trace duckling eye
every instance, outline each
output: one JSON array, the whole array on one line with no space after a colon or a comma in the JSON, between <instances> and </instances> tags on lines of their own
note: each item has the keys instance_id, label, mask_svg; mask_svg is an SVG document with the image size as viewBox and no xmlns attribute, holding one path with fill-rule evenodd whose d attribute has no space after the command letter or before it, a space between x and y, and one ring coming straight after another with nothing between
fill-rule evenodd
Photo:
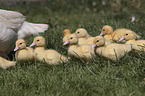
<instances>
[{"instance_id":1,"label":"duckling eye","mask_svg":"<svg viewBox=\"0 0 145 96\"><path fill-rule=\"evenodd\" d=\"M38 39L37 41L39 41Z\"/></svg>"},{"instance_id":2,"label":"duckling eye","mask_svg":"<svg viewBox=\"0 0 145 96\"><path fill-rule=\"evenodd\" d=\"M127 33L126 35L128 35Z\"/></svg>"},{"instance_id":3,"label":"duckling eye","mask_svg":"<svg viewBox=\"0 0 145 96\"><path fill-rule=\"evenodd\" d=\"M72 39L73 39L73 37L69 38Z\"/></svg>"},{"instance_id":4,"label":"duckling eye","mask_svg":"<svg viewBox=\"0 0 145 96\"><path fill-rule=\"evenodd\" d=\"M99 42L99 40L95 41L98 42Z\"/></svg>"},{"instance_id":5,"label":"duckling eye","mask_svg":"<svg viewBox=\"0 0 145 96\"><path fill-rule=\"evenodd\" d=\"M20 45L22 44L21 42Z\"/></svg>"},{"instance_id":6,"label":"duckling eye","mask_svg":"<svg viewBox=\"0 0 145 96\"><path fill-rule=\"evenodd\" d=\"M81 32L76 32L79 34Z\"/></svg>"},{"instance_id":7,"label":"duckling eye","mask_svg":"<svg viewBox=\"0 0 145 96\"><path fill-rule=\"evenodd\" d=\"M105 31L105 29L102 30Z\"/></svg>"}]
</instances>

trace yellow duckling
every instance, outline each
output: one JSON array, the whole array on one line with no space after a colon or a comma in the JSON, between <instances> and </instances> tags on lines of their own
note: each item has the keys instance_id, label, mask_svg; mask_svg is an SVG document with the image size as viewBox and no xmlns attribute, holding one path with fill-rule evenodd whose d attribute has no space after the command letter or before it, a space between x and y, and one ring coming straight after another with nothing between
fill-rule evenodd
<instances>
[{"instance_id":1,"label":"yellow duckling","mask_svg":"<svg viewBox=\"0 0 145 96\"><path fill-rule=\"evenodd\" d=\"M9 61L1 57L0 58L0 66L1 68L6 69L12 66L15 66L16 64L17 63L13 61Z\"/></svg>"},{"instance_id":2,"label":"yellow duckling","mask_svg":"<svg viewBox=\"0 0 145 96\"><path fill-rule=\"evenodd\" d=\"M135 40L136 36L135 34L129 31L128 31L126 32L125 32L121 39L118 41L121 41L125 39L126 41L125 45L126 44L131 44L133 49L141 51L141 50L145 51L145 40Z\"/></svg>"},{"instance_id":3,"label":"yellow duckling","mask_svg":"<svg viewBox=\"0 0 145 96\"><path fill-rule=\"evenodd\" d=\"M113 32L113 28L111 26L107 25L105 25L102 29L100 36L101 35L106 35L104 36L105 40L105 41L112 42L113 42L114 39L115 41L119 42L119 40L123 35L126 31L129 31L135 34L136 36L136 38L140 38L141 37L134 32L128 29L123 28L117 29Z\"/></svg>"},{"instance_id":4,"label":"yellow duckling","mask_svg":"<svg viewBox=\"0 0 145 96\"><path fill-rule=\"evenodd\" d=\"M16 46L14 50L15 51L16 51L15 57L17 62L22 63L20 64L24 63L33 62L34 60L34 55L33 48L27 47L26 48L26 43L24 39L20 39L16 41Z\"/></svg>"},{"instance_id":5,"label":"yellow duckling","mask_svg":"<svg viewBox=\"0 0 145 96\"><path fill-rule=\"evenodd\" d=\"M113 34L112 36L113 32L113 28L111 26L107 25L105 25L102 29L101 34L100 32L100 36L104 35L104 37L105 41L109 42L113 42L112 37L113 39Z\"/></svg>"},{"instance_id":6,"label":"yellow duckling","mask_svg":"<svg viewBox=\"0 0 145 96\"><path fill-rule=\"evenodd\" d=\"M71 33L69 29L65 29L63 32L64 36L63 38L63 42L66 42L67 40L67 38Z\"/></svg>"},{"instance_id":7,"label":"yellow duckling","mask_svg":"<svg viewBox=\"0 0 145 96\"><path fill-rule=\"evenodd\" d=\"M36 45L37 46L34 51L34 56L37 61L40 61L45 62L50 65L59 65L57 64L62 63L68 61L68 58L62 55L55 50L51 49L47 50L45 50L44 46L45 48L45 41L44 37L40 36L36 36L38 37L35 37L33 42L30 46L30 47Z\"/></svg>"},{"instance_id":8,"label":"yellow duckling","mask_svg":"<svg viewBox=\"0 0 145 96\"><path fill-rule=\"evenodd\" d=\"M92 59L92 58L95 54L94 53L94 49L95 48L91 49L91 45L82 45L78 46L77 42L78 44L78 39L76 35L74 34L70 34L68 37L68 39L63 45L71 44L70 45L68 49L68 54L73 57L77 58L81 58L81 59L86 61L87 60Z\"/></svg>"},{"instance_id":9,"label":"yellow duckling","mask_svg":"<svg viewBox=\"0 0 145 96\"><path fill-rule=\"evenodd\" d=\"M92 46L93 42L94 37L92 37L88 34L87 30L83 29L84 28L80 28L75 31L75 35L79 38L78 43L78 45L91 44Z\"/></svg>"},{"instance_id":10,"label":"yellow duckling","mask_svg":"<svg viewBox=\"0 0 145 96\"><path fill-rule=\"evenodd\" d=\"M105 39L101 36L96 36L93 42L95 43L92 45L92 49L93 48L96 46L97 47L95 51L96 53L97 54L113 61L114 62L115 62L121 59L125 54L126 53L130 52L132 49L131 50L131 45L123 44L112 43L108 45L105 45Z\"/></svg>"}]
</instances>

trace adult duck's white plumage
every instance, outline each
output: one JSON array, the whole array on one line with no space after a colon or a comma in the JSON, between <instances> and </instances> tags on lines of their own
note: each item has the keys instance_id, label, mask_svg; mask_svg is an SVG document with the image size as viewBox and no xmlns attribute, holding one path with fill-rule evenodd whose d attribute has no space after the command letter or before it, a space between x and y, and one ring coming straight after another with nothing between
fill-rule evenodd
<instances>
[{"instance_id":1,"label":"adult duck's white plumage","mask_svg":"<svg viewBox=\"0 0 145 96\"><path fill-rule=\"evenodd\" d=\"M6 57L9 52L13 50L15 43L16 40L19 39L24 39L29 37L33 35L38 35L38 34L43 32L48 29L48 25L46 24L38 24L30 23L24 20L27 18L21 14L21 13L13 11L9 11L0 9L0 56Z\"/></svg>"}]
</instances>

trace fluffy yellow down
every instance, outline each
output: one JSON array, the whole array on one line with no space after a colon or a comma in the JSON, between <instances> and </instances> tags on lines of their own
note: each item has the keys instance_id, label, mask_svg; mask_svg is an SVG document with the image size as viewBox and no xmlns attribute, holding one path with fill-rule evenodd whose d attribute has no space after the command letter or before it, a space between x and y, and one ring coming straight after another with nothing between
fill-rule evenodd
<instances>
[{"instance_id":1,"label":"fluffy yellow down","mask_svg":"<svg viewBox=\"0 0 145 96\"><path fill-rule=\"evenodd\" d=\"M87 60L92 59L92 58L95 54L94 53L94 49L95 48L91 49L91 45L82 45L78 46L77 43L78 43L78 39L76 35L74 34L70 34L68 37L68 39L67 43L63 43L65 44L63 45L70 44L69 48L68 49L68 54L73 57L78 58L79 58L86 61Z\"/></svg>"},{"instance_id":2,"label":"fluffy yellow down","mask_svg":"<svg viewBox=\"0 0 145 96\"><path fill-rule=\"evenodd\" d=\"M125 45L126 44L131 44L133 49L141 51L145 51L145 40L135 40L136 36L135 34L129 31L127 32L125 32L120 40L120 41L125 39L126 41Z\"/></svg>"},{"instance_id":3,"label":"fluffy yellow down","mask_svg":"<svg viewBox=\"0 0 145 96\"><path fill-rule=\"evenodd\" d=\"M34 57L33 48L27 47L26 48L26 43L24 39L20 39L16 41L16 48L13 50L16 51L15 57L17 62L23 64L24 63L33 62L34 61Z\"/></svg>"},{"instance_id":4,"label":"fluffy yellow down","mask_svg":"<svg viewBox=\"0 0 145 96\"><path fill-rule=\"evenodd\" d=\"M68 36L71 34L70 30L69 29L65 29L63 32L64 37L63 38L63 42L67 41Z\"/></svg>"},{"instance_id":5,"label":"fluffy yellow down","mask_svg":"<svg viewBox=\"0 0 145 96\"><path fill-rule=\"evenodd\" d=\"M36 36L38 37L35 37L33 42L32 45L36 45L36 47L34 51L34 56L36 60L42 62L40 61L45 62L50 65L57 65L64 62L68 61L68 58L61 54L55 50L51 49L46 50L44 47L45 45L45 41L44 37L40 36Z\"/></svg>"},{"instance_id":6,"label":"fluffy yellow down","mask_svg":"<svg viewBox=\"0 0 145 96\"><path fill-rule=\"evenodd\" d=\"M105 37L104 35L105 41L113 42L113 40L117 41L118 43L121 37L122 37L125 32L129 31L135 34L136 36L136 38L140 38L141 37L134 32L128 29L123 28L117 29L113 32L113 28L111 26L107 25L106 25L102 28L101 35L103 35L104 33Z\"/></svg>"},{"instance_id":7,"label":"fluffy yellow down","mask_svg":"<svg viewBox=\"0 0 145 96\"><path fill-rule=\"evenodd\" d=\"M96 54L99 54L97 55L102 56L106 58L115 62L118 60L120 60L124 55L132 50L131 45L123 44L112 43L107 45L105 45L105 39L101 36L96 36L93 42L94 42L93 46L91 47L95 47L96 45L96 51L95 49Z\"/></svg>"},{"instance_id":8,"label":"fluffy yellow down","mask_svg":"<svg viewBox=\"0 0 145 96\"><path fill-rule=\"evenodd\" d=\"M85 29L81 28L77 29L75 32L76 37L77 36L79 40L78 41L78 45L91 44L92 46L94 37L91 37Z\"/></svg>"}]
</instances>

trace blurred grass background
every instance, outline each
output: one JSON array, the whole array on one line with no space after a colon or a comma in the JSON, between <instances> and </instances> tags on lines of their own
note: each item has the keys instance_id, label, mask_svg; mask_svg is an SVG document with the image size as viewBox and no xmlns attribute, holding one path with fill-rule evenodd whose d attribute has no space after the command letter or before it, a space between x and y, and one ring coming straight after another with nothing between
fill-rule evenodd
<instances>
[{"instance_id":1,"label":"blurred grass background","mask_svg":"<svg viewBox=\"0 0 145 96\"><path fill-rule=\"evenodd\" d=\"M88 66L80 60L71 59L70 62L60 65L62 66L51 67L41 63L36 62L33 64L29 64L21 66L18 63L16 66L6 70L0 69L0 96L145 96L145 56L144 52L140 52L135 54L133 53L128 54L120 61L116 63L111 62L100 57L97 57L92 60L90 60ZM45 37L46 41L46 48L48 49L52 48L55 49L61 53L67 55L67 46L62 46L63 29L67 28L70 29L72 33L78 28L82 27L86 29L90 35L95 36L99 35L102 27L107 24L112 26L114 30L118 28L127 28L132 30L142 36L142 39L145 39L145 33L144 29L145 25L145 6L144 8L145 0L0 0L0 8L3 9L18 11L25 15L27 17L27 21L35 23L42 23L49 24L49 28L46 33L41 35ZM32 42L34 37L27 40L28 47ZM131 20L132 16L135 16L136 20L132 23Z\"/></svg>"}]
</instances>

